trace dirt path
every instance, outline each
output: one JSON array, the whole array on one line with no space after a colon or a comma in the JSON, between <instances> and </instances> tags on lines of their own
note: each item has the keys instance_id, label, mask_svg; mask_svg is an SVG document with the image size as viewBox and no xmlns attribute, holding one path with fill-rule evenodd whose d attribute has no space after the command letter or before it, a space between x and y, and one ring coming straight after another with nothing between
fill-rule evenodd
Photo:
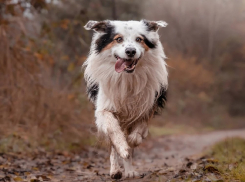
<instances>
[{"instance_id":1,"label":"dirt path","mask_svg":"<svg viewBox=\"0 0 245 182\"><path fill-rule=\"evenodd\" d=\"M44 181L61 182L100 181L112 181L109 176L109 155L107 151L94 147L90 147L78 155L63 153L56 153L38 152L34 155L28 156L24 154L0 154L0 181L24 181L33 182ZM187 162L186 159L199 154L212 144L228 137L240 137L245 138L245 130L235 130L231 131L222 131L197 135L164 136L146 140L140 147L135 150L134 163L138 171L145 173L145 177L141 179L123 179L119 181L166 181L175 177L179 173L182 166Z\"/></svg>"}]
</instances>

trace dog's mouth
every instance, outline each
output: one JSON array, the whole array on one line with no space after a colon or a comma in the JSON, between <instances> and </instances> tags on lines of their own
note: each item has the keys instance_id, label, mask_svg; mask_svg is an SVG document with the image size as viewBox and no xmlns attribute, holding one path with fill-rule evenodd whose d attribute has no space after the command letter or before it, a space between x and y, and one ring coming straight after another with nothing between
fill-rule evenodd
<instances>
[{"instance_id":1,"label":"dog's mouth","mask_svg":"<svg viewBox=\"0 0 245 182\"><path fill-rule=\"evenodd\" d=\"M115 68L116 72L121 73L122 71L126 71L128 73L132 73L135 69L139 59L142 57L140 56L139 58L135 59L125 59L118 57L120 56L115 55L115 57L117 60L116 65L115 63Z\"/></svg>"}]
</instances>

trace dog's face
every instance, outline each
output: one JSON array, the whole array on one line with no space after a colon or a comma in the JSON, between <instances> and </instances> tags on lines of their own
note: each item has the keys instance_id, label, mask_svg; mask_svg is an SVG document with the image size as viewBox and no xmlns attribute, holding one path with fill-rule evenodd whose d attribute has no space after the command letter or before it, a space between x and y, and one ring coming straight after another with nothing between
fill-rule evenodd
<instances>
[{"instance_id":1,"label":"dog's face","mask_svg":"<svg viewBox=\"0 0 245 182\"><path fill-rule=\"evenodd\" d=\"M124 72L128 73L132 73L135 69L137 64L147 51L151 51L151 49L155 49L159 40L159 37L157 31L160 27L166 27L168 23L161 21L149 21L145 20L139 21L110 21L106 20L101 22L94 21L90 21L85 25L85 29L89 30L93 29L96 33L94 37L94 50L98 55L103 52L107 51L108 61L113 61L115 66L115 71L119 73ZM110 58L113 57L113 59Z\"/></svg>"}]
</instances>

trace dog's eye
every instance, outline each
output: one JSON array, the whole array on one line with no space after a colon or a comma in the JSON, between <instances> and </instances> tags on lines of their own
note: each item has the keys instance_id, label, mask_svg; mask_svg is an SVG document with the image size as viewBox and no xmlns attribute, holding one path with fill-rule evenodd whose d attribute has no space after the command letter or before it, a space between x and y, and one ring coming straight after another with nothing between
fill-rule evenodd
<instances>
[{"instance_id":1,"label":"dog's eye","mask_svg":"<svg viewBox=\"0 0 245 182\"><path fill-rule=\"evenodd\" d=\"M141 42L143 40L139 37L137 37L136 40L136 42Z\"/></svg>"},{"instance_id":2,"label":"dog's eye","mask_svg":"<svg viewBox=\"0 0 245 182\"><path fill-rule=\"evenodd\" d=\"M119 37L115 40L119 43L123 41L123 38L121 37Z\"/></svg>"}]
</instances>

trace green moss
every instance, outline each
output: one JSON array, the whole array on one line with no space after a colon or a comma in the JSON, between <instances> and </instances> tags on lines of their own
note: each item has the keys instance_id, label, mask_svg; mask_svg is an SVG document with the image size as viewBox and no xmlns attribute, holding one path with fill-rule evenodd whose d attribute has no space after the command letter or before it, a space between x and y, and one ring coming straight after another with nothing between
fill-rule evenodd
<instances>
[{"instance_id":1,"label":"green moss","mask_svg":"<svg viewBox=\"0 0 245 182\"><path fill-rule=\"evenodd\" d=\"M245 182L245 141L244 139L236 138L230 138L213 146L213 147L209 154L213 156L213 158L217 160L218 162L219 163L215 164L217 168L221 173L222 177L228 181L238 180L242 182Z\"/></svg>"}]
</instances>

